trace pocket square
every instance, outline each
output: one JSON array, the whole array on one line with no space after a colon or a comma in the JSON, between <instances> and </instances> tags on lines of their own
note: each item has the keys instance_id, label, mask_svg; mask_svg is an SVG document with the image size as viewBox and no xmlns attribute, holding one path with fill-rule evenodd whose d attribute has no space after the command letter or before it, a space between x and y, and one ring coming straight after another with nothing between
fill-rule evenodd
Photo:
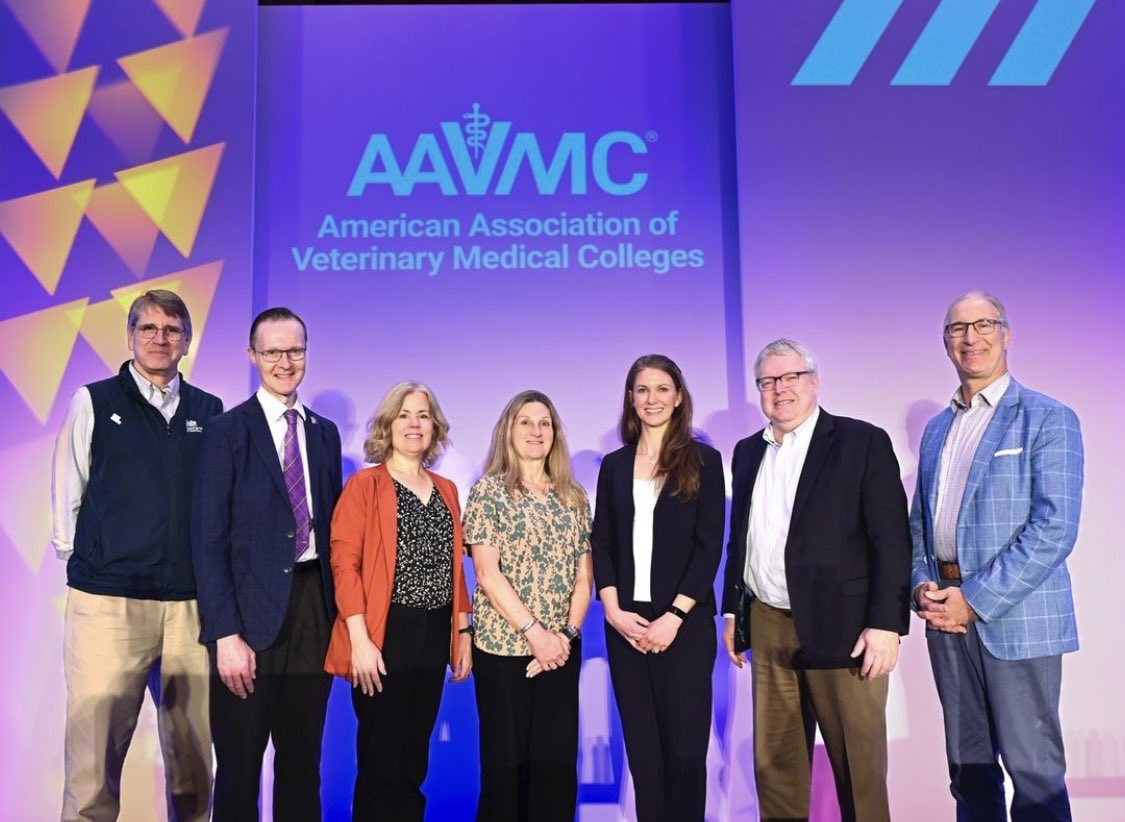
<instances>
[{"instance_id":1,"label":"pocket square","mask_svg":"<svg viewBox=\"0 0 1125 822\"><path fill-rule=\"evenodd\" d=\"M1020 454L1024 451L1023 447L1018 447L1014 448L1004 449L995 452L993 456L997 457Z\"/></svg>"}]
</instances>

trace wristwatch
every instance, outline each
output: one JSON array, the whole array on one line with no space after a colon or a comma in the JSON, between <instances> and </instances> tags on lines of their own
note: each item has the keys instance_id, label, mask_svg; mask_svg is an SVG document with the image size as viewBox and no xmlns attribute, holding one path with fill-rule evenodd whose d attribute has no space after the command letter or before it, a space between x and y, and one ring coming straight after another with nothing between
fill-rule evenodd
<instances>
[{"instance_id":1,"label":"wristwatch","mask_svg":"<svg viewBox=\"0 0 1125 822\"><path fill-rule=\"evenodd\" d=\"M566 637L571 644L581 639L581 631L576 625L569 624L559 631L561 634Z\"/></svg>"}]
</instances>

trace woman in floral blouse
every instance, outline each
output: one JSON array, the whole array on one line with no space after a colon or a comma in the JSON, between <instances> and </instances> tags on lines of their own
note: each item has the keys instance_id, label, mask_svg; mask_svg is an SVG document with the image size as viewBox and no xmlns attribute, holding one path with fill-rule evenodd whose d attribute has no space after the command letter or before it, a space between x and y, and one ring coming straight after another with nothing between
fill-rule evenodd
<instances>
[{"instance_id":1,"label":"woman in floral blouse","mask_svg":"<svg viewBox=\"0 0 1125 822\"><path fill-rule=\"evenodd\" d=\"M557 412L547 396L537 391L524 391L509 401L494 429L485 475L472 487L464 518L464 542L471 547L477 584L473 605L475 634L474 675L480 728L481 786L477 820L573 820L577 797L578 689L581 658L579 630L590 602L592 575L589 547L589 503L585 492L573 479L569 455Z\"/></svg>"}]
</instances>

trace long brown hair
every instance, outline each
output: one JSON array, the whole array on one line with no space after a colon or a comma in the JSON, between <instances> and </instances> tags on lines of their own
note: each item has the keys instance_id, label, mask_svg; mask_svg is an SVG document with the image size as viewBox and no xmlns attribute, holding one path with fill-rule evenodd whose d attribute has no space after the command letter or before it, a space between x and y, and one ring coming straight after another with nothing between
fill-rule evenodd
<instances>
[{"instance_id":1,"label":"long brown hair","mask_svg":"<svg viewBox=\"0 0 1125 822\"><path fill-rule=\"evenodd\" d=\"M502 479L510 494L514 496L524 493L520 483L519 462L512 443L511 432L521 409L529 403L541 403L547 408L550 416L553 436L552 446L545 462L545 471L552 481L556 492L564 505L581 510L586 504L586 493L574 479L570 461L570 456L559 415L550 399L540 391L526 390L517 394L508 402L494 428L489 452L486 462L485 474L498 476Z\"/></svg>"},{"instance_id":2,"label":"long brown hair","mask_svg":"<svg viewBox=\"0 0 1125 822\"><path fill-rule=\"evenodd\" d=\"M619 425L621 440L628 445L635 445L639 442L642 424L633 406L631 394L638 374L645 369L655 369L668 375L682 399L679 405L675 407L662 443L659 461L656 467L656 478L666 482L673 496L683 499L692 499L699 494L701 460L694 443L692 428L693 403L681 370L669 357L661 354L647 354L638 358L630 368L626 380L622 413Z\"/></svg>"}]
</instances>

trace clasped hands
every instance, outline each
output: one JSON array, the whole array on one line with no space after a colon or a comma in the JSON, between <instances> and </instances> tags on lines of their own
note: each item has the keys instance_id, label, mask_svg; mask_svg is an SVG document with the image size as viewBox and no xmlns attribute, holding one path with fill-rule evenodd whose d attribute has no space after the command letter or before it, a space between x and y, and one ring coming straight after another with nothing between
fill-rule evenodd
<instances>
[{"instance_id":1,"label":"clasped hands","mask_svg":"<svg viewBox=\"0 0 1125 822\"><path fill-rule=\"evenodd\" d=\"M675 639L682 622L680 617L670 613L665 613L650 622L638 614L620 609L612 610L606 609L606 619L615 630L636 650L642 653L660 653L668 649Z\"/></svg>"},{"instance_id":2,"label":"clasped hands","mask_svg":"<svg viewBox=\"0 0 1125 822\"><path fill-rule=\"evenodd\" d=\"M978 615L968 603L959 587L940 588L936 582L928 581L916 587L914 595L918 616L927 622L928 626L943 632L965 634L969 623L978 619Z\"/></svg>"}]
</instances>

